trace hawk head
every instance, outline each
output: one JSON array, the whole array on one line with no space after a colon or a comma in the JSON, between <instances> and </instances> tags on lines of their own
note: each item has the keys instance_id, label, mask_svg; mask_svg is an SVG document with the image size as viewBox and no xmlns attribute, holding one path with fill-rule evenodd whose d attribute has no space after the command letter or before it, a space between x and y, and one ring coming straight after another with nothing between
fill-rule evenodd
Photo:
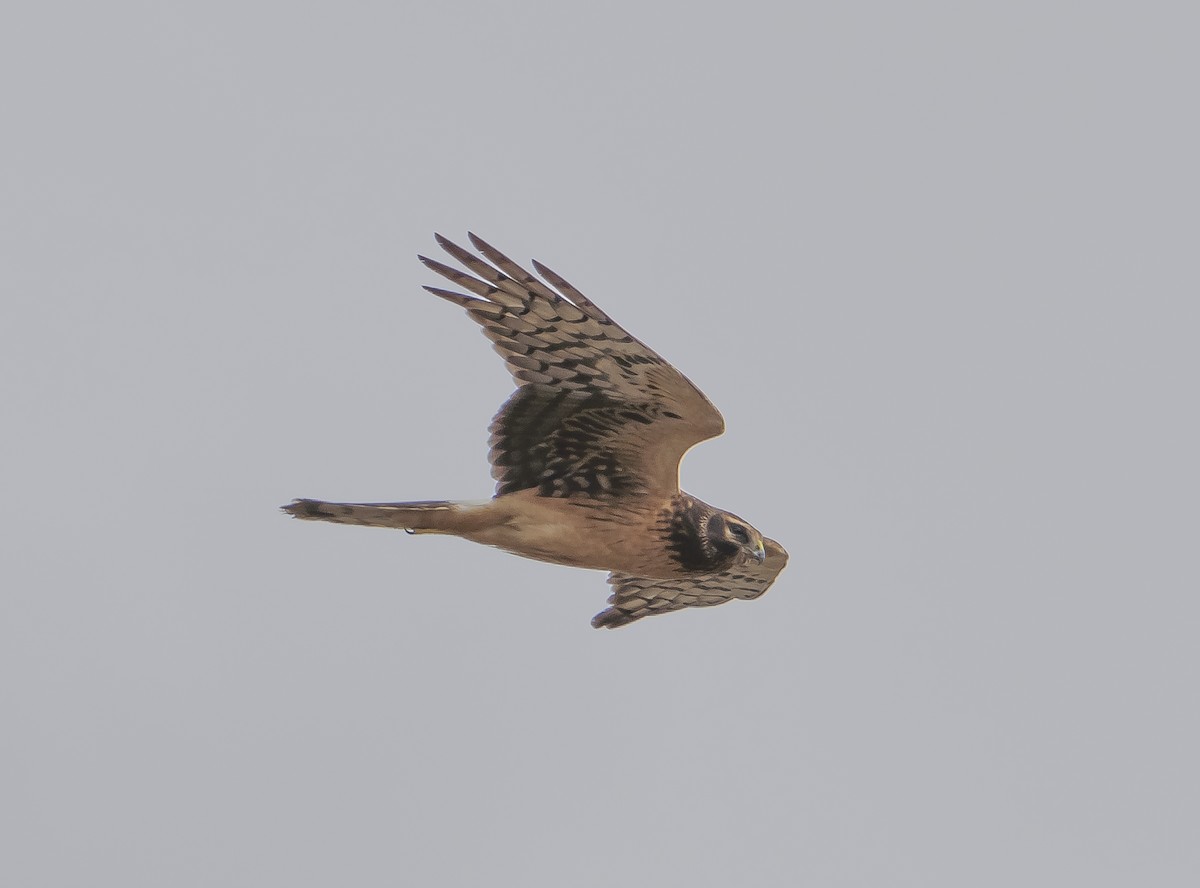
<instances>
[{"instance_id":1,"label":"hawk head","mask_svg":"<svg viewBox=\"0 0 1200 888\"><path fill-rule=\"evenodd\" d=\"M759 531L739 517L727 512L716 511L708 517L704 530L706 540L713 550L726 558L730 558L742 553L759 564L763 563L766 557L763 538Z\"/></svg>"}]
</instances>

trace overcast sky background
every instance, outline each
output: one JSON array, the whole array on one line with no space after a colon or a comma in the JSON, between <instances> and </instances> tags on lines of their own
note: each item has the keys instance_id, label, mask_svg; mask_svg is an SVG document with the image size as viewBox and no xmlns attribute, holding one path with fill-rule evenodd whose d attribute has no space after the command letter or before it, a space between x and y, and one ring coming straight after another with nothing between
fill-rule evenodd
<instances>
[{"instance_id":1,"label":"overcast sky background","mask_svg":"<svg viewBox=\"0 0 1200 888\"><path fill-rule=\"evenodd\" d=\"M16 4L0 26L0 229L3 578L0 611L0 883L13 886L658 885L868 886L1195 885L1200 868L1198 349L1200 310L1196 14L1189 4L1044 2L763 4L365 3ZM765 597L597 633L587 623L608 594L603 575L529 562L457 540L290 521L276 507L295 496L367 500L487 497L486 425L511 385L474 323L419 288L436 280L413 257L471 228L519 260L543 259L691 377L725 414L729 433L688 455L682 477L689 492L743 515L791 550L791 565Z\"/></svg>"}]
</instances>

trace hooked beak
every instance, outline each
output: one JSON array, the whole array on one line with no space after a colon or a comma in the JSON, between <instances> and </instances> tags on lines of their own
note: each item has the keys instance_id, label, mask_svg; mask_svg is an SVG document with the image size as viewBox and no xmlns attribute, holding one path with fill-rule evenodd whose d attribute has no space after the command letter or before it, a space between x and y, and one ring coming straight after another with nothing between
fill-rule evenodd
<instances>
[{"instance_id":1,"label":"hooked beak","mask_svg":"<svg viewBox=\"0 0 1200 888\"><path fill-rule=\"evenodd\" d=\"M756 548L751 553L752 557L760 564L765 563L766 555L764 545L761 539L757 544Z\"/></svg>"}]
</instances>

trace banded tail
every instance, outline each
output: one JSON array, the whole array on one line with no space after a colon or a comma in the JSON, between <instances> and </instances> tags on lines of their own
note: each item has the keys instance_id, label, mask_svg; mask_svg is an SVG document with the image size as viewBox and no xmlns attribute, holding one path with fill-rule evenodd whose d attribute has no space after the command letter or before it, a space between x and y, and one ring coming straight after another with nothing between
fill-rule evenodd
<instances>
[{"instance_id":1,"label":"banded tail","mask_svg":"<svg viewBox=\"0 0 1200 888\"><path fill-rule=\"evenodd\" d=\"M462 532L464 512L471 510L469 504L446 501L433 501L390 503L336 503L307 499L298 499L280 508L302 520L318 520L344 524L404 529L412 533L445 533L456 534Z\"/></svg>"}]
</instances>

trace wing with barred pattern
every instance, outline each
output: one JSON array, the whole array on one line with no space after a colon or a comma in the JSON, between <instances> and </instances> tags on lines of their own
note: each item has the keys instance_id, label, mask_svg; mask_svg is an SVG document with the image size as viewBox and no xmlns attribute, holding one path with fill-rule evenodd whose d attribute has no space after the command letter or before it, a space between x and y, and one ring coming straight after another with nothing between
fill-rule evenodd
<instances>
[{"instance_id":1,"label":"wing with barred pattern","mask_svg":"<svg viewBox=\"0 0 1200 888\"><path fill-rule=\"evenodd\" d=\"M591 619L594 628L618 628L642 618L690 607L704 607L718 605L734 599L751 600L764 594L787 564L788 554L778 542L764 537L765 561L761 564L747 559L722 572L667 579L653 579L612 572L608 580L615 590L608 600L610 607Z\"/></svg>"},{"instance_id":2,"label":"wing with barred pattern","mask_svg":"<svg viewBox=\"0 0 1200 888\"><path fill-rule=\"evenodd\" d=\"M538 279L472 233L470 239L487 262L439 235L438 244L471 273L419 256L425 265L474 295L429 287L425 289L466 309L502 357L519 388L494 418L491 428L491 457L498 495L533 488L542 496L603 498L631 494L670 494L678 490L678 464L685 452L696 443L721 434L725 425L716 407L681 373L623 329L565 280L538 262L533 265L546 281Z\"/></svg>"}]
</instances>

